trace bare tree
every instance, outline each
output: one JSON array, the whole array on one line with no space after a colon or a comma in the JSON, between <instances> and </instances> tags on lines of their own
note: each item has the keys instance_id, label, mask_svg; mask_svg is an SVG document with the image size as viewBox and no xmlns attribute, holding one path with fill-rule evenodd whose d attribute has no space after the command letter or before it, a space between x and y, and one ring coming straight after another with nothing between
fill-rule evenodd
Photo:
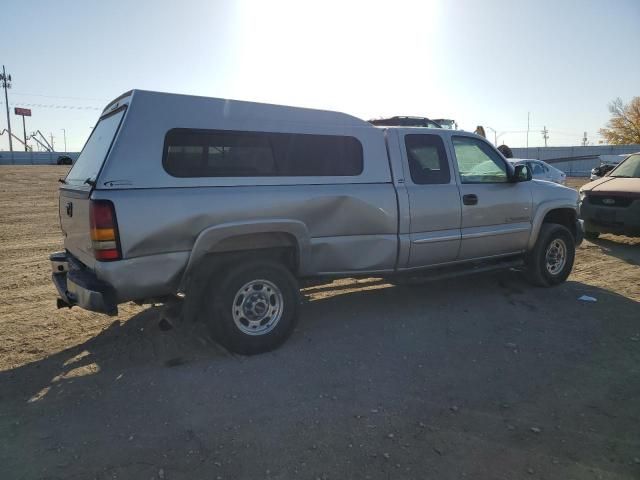
<instances>
[{"instance_id":1,"label":"bare tree","mask_svg":"<svg viewBox=\"0 0 640 480\"><path fill-rule=\"evenodd\" d=\"M640 97L634 97L626 106L620 98L618 98L609 104L609 110L612 116L608 123L606 128L600 129L600 133L609 144L640 144Z\"/></svg>"}]
</instances>

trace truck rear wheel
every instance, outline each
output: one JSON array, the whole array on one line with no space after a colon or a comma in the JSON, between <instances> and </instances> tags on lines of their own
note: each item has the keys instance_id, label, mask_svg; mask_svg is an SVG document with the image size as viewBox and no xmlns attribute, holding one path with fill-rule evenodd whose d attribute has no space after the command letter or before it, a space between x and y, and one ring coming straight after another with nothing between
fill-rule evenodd
<instances>
[{"instance_id":1,"label":"truck rear wheel","mask_svg":"<svg viewBox=\"0 0 640 480\"><path fill-rule=\"evenodd\" d=\"M550 223L545 223L541 227L535 246L528 256L526 273L530 282L538 286L548 287L562 283L568 278L573 266L575 255L575 241L570 231L562 225Z\"/></svg>"},{"instance_id":2,"label":"truck rear wheel","mask_svg":"<svg viewBox=\"0 0 640 480\"><path fill-rule=\"evenodd\" d=\"M296 280L289 270L282 265L272 261L255 261L228 268L226 272L210 285L212 301L208 301L207 318L212 334L217 341L230 351L241 354L250 355L266 352L277 348L291 335L297 323L299 300L299 290Z\"/></svg>"}]
</instances>

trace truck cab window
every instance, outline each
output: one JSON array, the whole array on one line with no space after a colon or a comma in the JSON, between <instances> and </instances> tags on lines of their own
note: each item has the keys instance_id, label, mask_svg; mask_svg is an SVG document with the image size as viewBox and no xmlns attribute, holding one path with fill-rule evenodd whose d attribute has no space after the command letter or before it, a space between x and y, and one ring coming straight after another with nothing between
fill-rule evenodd
<instances>
[{"instance_id":1,"label":"truck cab window","mask_svg":"<svg viewBox=\"0 0 640 480\"><path fill-rule=\"evenodd\" d=\"M462 183L505 183L508 181L506 164L499 154L483 141L472 137L454 136L452 139L459 172Z\"/></svg>"},{"instance_id":2,"label":"truck cab window","mask_svg":"<svg viewBox=\"0 0 640 480\"><path fill-rule=\"evenodd\" d=\"M448 162L445 152L444 144L441 138L436 135L420 134L410 134L405 136L405 144L412 182L416 184L446 184L450 182L450 174Z\"/></svg>"}]
</instances>

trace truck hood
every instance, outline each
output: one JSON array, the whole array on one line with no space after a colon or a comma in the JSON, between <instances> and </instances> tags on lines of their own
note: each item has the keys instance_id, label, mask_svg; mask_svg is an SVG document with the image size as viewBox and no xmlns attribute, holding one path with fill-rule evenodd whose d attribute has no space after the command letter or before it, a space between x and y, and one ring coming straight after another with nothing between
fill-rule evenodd
<instances>
[{"instance_id":1,"label":"truck hood","mask_svg":"<svg viewBox=\"0 0 640 480\"><path fill-rule=\"evenodd\" d=\"M577 206L579 197L578 193L575 189L552 182L543 180L537 180L535 179L531 181L532 185L532 193L535 204L551 200L563 200L568 204Z\"/></svg>"},{"instance_id":2,"label":"truck hood","mask_svg":"<svg viewBox=\"0 0 640 480\"><path fill-rule=\"evenodd\" d=\"M583 186L580 190L582 192L621 193L631 193L636 195L640 195L640 178L619 178L607 176L589 183Z\"/></svg>"}]
</instances>

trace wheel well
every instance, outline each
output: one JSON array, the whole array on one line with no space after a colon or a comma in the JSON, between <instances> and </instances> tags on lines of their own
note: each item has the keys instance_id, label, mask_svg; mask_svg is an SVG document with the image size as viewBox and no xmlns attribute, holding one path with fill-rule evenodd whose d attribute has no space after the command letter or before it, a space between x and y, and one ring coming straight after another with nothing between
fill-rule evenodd
<instances>
[{"instance_id":1,"label":"wheel well","mask_svg":"<svg viewBox=\"0 0 640 480\"><path fill-rule=\"evenodd\" d=\"M208 267L207 270L211 270L211 268L222 269L229 265L254 260L272 260L281 263L285 266L295 275L298 269L298 257L296 249L292 246L288 247L282 247L268 247L242 250L224 251L218 251L212 252L204 256L200 261L201 266L198 267L200 270L202 265Z\"/></svg>"},{"instance_id":2,"label":"wheel well","mask_svg":"<svg viewBox=\"0 0 640 480\"><path fill-rule=\"evenodd\" d=\"M184 292L186 293L185 318L198 318L199 302L215 274L223 271L232 265L236 265L242 262L249 262L253 260L272 260L281 263L296 276L299 264L296 245L271 247L255 248L255 242L253 249L238 250L237 247L247 245L248 239L238 242L235 249L209 252L200 259L189 274L184 285Z\"/></svg>"},{"instance_id":3,"label":"wheel well","mask_svg":"<svg viewBox=\"0 0 640 480\"><path fill-rule=\"evenodd\" d=\"M254 260L272 260L281 263L295 275L299 269L299 249L294 235L283 232L260 232L262 233L242 234L229 237L213 245L211 249L198 260L192 271L188 273L188 283L199 283L211 276L213 272L224 270L227 266Z\"/></svg>"},{"instance_id":4,"label":"wheel well","mask_svg":"<svg viewBox=\"0 0 640 480\"><path fill-rule=\"evenodd\" d=\"M553 223L562 225L569 229L575 239L577 234L576 229L576 213L574 209L566 208L562 208L560 209L555 209L548 212L543 219L543 223Z\"/></svg>"}]
</instances>

